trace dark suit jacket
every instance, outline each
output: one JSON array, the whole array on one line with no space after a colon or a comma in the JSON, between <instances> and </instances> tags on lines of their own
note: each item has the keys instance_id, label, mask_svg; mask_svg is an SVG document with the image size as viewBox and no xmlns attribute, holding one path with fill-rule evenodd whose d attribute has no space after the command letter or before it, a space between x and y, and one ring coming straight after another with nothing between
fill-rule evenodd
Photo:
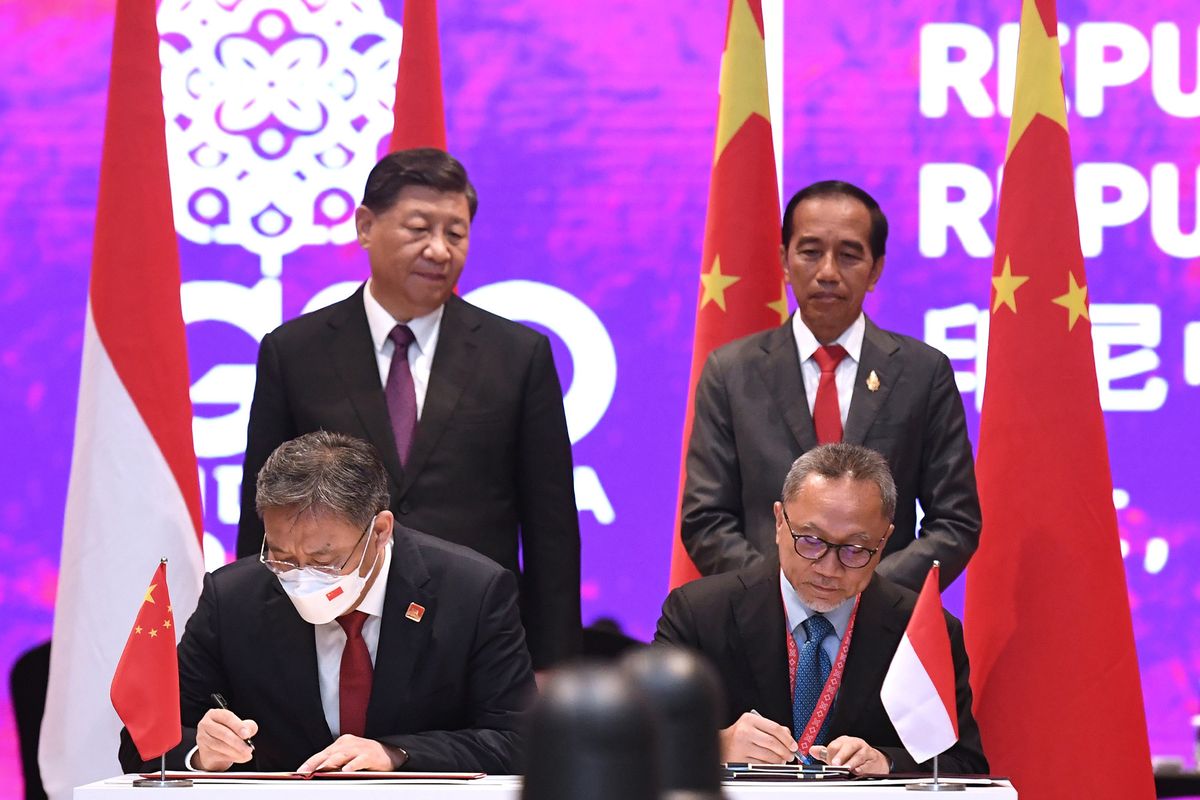
<instances>
[{"instance_id":1,"label":"dark suit jacket","mask_svg":"<svg viewBox=\"0 0 1200 800\"><path fill-rule=\"evenodd\" d=\"M419 771L480 771L505 774L518 772L525 709L535 690L531 665L519 620L515 579L510 572L469 550L397 526L364 735L407 750L410 757L404 768ZM237 715L258 722L254 759L233 769L291 771L334 741L322 712L313 626L302 620L274 575L253 558L245 558L206 576L197 610L189 620L178 649L184 742L167 756L177 769L195 742L195 727L211 705L210 694L219 691ZM121 762L126 772L157 768L157 763L143 766L127 735L122 735ZM411 601L426 608L421 620L413 623L405 615Z\"/></svg>"},{"instance_id":2,"label":"dark suit jacket","mask_svg":"<svg viewBox=\"0 0 1200 800\"><path fill-rule=\"evenodd\" d=\"M696 567L705 575L737 570L763 562L778 563L772 503L780 499L782 483L794 459L817 445L812 417L809 411L791 321L782 326L735 341L710 354L697 387L682 506L681 537ZM963 406L948 359L939 351L912 338L882 330L867 320L860 361L842 441L869 446L885 455L897 484L899 503L879 574L918 591L934 559L940 560L943 588L962 572L978 543L981 518ZM918 499L924 512L919 539L915 537L916 519L915 504ZM881 382L877 391L869 391L865 382L873 369Z\"/></svg>"},{"instance_id":3,"label":"dark suit jacket","mask_svg":"<svg viewBox=\"0 0 1200 800\"><path fill-rule=\"evenodd\" d=\"M665 601L654 642L687 647L707 657L718 672L726 694L726 708L719 720L722 728L732 725L741 715L753 709L791 730L792 706L789 686L786 615L781 600L778 568L761 568L703 578L674 590ZM883 680L915 606L917 595L876 575L863 591L840 688L829 721L829 741L842 735L860 737L892 758L896 772L912 772L920 769L904 748L879 699ZM968 662L959 621L947 613L956 678L959 741L939 758L940 770L952 773L988 773L978 728L972 714Z\"/></svg>"},{"instance_id":4,"label":"dark suit jacket","mask_svg":"<svg viewBox=\"0 0 1200 800\"><path fill-rule=\"evenodd\" d=\"M454 296L446 302L425 402L406 467L400 466L360 289L348 299L286 323L262 339L247 437L237 555L258 554L264 530L254 505L256 475L276 446L301 434L323 429L356 436L374 444L390 475L391 509L400 523L471 548L520 575L521 614L536 669L577 653L580 639L580 546L571 453L559 383L547 337L529 328L490 314Z\"/></svg>"}]
</instances>

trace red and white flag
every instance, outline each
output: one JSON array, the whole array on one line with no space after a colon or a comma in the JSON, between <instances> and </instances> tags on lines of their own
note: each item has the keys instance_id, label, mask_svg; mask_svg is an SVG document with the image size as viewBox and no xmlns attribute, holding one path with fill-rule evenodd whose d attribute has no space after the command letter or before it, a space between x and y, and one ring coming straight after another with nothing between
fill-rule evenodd
<instances>
[{"instance_id":1,"label":"red and white flag","mask_svg":"<svg viewBox=\"0 0 1200 800\"><path fill-rule=\"evenodd\" d=\"M882 685L881 696L883 705L905 748L917 763L922 763L950 748L958 739L958 723L955 676L948 631L940 600L938 566L936 561L927 576L910 620Z\"/></svg>"},{"instance_id":2,"label":"red and white flag","mask_svg":"<svg viewBox=\"0 0 1200 800\"><path fill-rule=\"evenodd\" d=\"M127 729L142 759L148 761L161 756L181 741L182 737L178 668L173 611L167 584L165 559L159 565L146 591L113 677L110 689L110 698L114 708Z\"/></svg>"},{"instance_id":3,"label":"red and white flag","mask_svg":"<svg viewBox=\"0 0 1200 800\"><path fill-rule=\"evenodd\" d=\"M402 48L399 60L394 109L394 127L389 146L389 152L420 147L433 147L446 150L446 137L441 72L436 0L405 0L402 25Z\"/></svg>"},{"instance_id":4,"label":"red and white flag","mask_svg":"<svg viewBox=\"0 0 1200 800\"><path fill-rule=\"evenodd\" d=\"M46 708L41 733L39 758L43 781L51 798L69 798L74 786L120 773L117 755L121 723L109 699L110 683L128 633L129 611L144 599L146 575L162 557L171 560L175 585L174 617L184 622L195 607L203 576L201 505L193 438L186 343L180 303L180 272L169 185L154 0L117 1L110 82L72 462L66 506Z\"/></svg>"}]
</instances>

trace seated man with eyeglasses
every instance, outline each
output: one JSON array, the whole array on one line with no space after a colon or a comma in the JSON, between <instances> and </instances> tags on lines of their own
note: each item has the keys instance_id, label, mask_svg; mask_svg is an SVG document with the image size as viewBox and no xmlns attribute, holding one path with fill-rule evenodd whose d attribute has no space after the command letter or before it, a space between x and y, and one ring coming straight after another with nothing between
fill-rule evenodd
<instances>
[{"instance_id":1,"label":"seated man with eyeglasses","mask_svg":"<svg viewBox=\"0 0 1200 800\"><path fill-rule=\"evenodd\" d=\"M371 445L353 437L321 431L283 443L270 456L257 476L256 505L266 530L260 552L206 575L197 610L189 620L178 649L184 742L167 757L169 765L207 771L241 770L314 772L327 770L517 772L524 712L534 693L534 677L520 619L514 574L474 551L397 525L388 509L387 474ZM127 772L143 769L131 741L123 734L121 761Z\"/></svg>"},{"instance_id":2,"label":"seated man with eyeglasses","mask_svg":"<svg viewBox=\"0 0 1200 800\"><path fill-rule=\"evenodd\" d=\"M850 768L854 774L930 771L931 762L920 766L905 750L879 699L883 680L912 613L918 595L874 573L892 527L898 492L884 457L872 450L849 443L815 447L794 461L783 484L782 501L774 503L778 564L702 578L672 591L665 602L654 642L688 647L709 658L721 679L727 700L720 733L722 761L780 763L809 759ZM959 741L940 757L940 770L949 773L987 773L988 767L972 712L967 660L960 623L947 613L956 678Z\"/></svg>"}]
</instances>

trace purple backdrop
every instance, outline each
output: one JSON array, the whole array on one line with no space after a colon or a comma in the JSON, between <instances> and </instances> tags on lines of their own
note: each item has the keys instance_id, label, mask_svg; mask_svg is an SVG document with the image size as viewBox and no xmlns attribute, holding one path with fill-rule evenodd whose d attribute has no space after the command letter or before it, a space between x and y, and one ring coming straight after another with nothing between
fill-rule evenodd
<instances>
[{"instance_id":1,"label":"purple backdrop","mask_svg":"<svg viewBox=\"0 0 1200 800\"><path fill-rule=\"evenodd\" d=\"M726 5L614 2L571 7L544 0L489 4L444 0L440 6L448 138L479 189L481 205L461 290L550 332L568 396L581 494L584 618L616 617L634 636L649 637L665 592ZM1152 747L1157 754L1187 751L1200 674L1197 514L1187 498L1195 480L1200 344L1200 236L1197 232L1197 26L1200 14L1191 0L1164 0L1147 12L1119 0L1061 0L1067 89L1097 349ZM364 277L366 261L335 223L361 188L361 163L377 130L398 41L401 0L388 0L325 26L338 6L279 2L293 17L257 16L248 0L233 12L212 4L163 3L164 73L169 120L183 113L202 123L170 132L208 533L231 547L249 370L261 332L299 313L323 288ZM892 220L887 273L867 309L881 325L926 338L954 359L974 435L989 282L996 182L1009 126L1003 110L1017 1L813 4L787 0L783 64L784 183L788 192L821 177L844 177L875 193ZM112 2L0 3L0 275L0 417L5 420L7 455L0 467L0 662L6 670L21 652L49 637L71 445L112 24ZM215 125L211 101L220 81L187 95L188 75L213 76L214 29L244 36L250 55L240 88L258 103L244 120ZM204 159L224 142L234 164L261 171L254 202L283 216L240 219L229 168ZM17 793L16 745L7 697L0 705L0 795ZM297 80L267 91L265 39L293 42ZM337 158L350 162L294 191L282 167L293 157ZM334 129L352 111L366 115L365 135ZM308 91L291 110L270 92ZM309 202L310 217L289 212L285 200ZM1069 554L1048 554L1069 570ZM948 603L961 604L961 580Z\"/></svg>"}]
</instances>

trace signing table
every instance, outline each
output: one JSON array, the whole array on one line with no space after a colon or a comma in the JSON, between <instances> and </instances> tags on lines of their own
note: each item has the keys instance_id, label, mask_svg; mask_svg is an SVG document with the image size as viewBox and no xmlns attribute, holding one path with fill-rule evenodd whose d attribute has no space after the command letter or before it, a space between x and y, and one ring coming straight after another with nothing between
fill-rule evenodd
<instances>
[{"instance_id":1,"label":"signing table","mask_svg":"<svg viewBox=\"0 0 1200 800\"><path fill-rule=\"evenodd\" d=\"M358 800L365 797L398 796L436 800L520 800L521 778L517 776L490 776L477 780L452 784L360 781L349 782L319 781L272 781L257 783L196 782L191 788L163 793L159 790L132 787L133 776L124 776L78 787L74 791L74 800L171 800L289 800L300 797L310 800ZM730 800L755 800L759 798L803 796L807 800L915 800L929 795L907 791L902 785L885 785L875 782L857 782L832 784L815 781L793 781L774 783L741 783L734 781L725 783L724 794ZM964 792L951 795L957 798L976 798L980 800L1016 800L1018 794L1007 781L997 781L991 786L971 786Z\"/></svg>"}]
</instances>

